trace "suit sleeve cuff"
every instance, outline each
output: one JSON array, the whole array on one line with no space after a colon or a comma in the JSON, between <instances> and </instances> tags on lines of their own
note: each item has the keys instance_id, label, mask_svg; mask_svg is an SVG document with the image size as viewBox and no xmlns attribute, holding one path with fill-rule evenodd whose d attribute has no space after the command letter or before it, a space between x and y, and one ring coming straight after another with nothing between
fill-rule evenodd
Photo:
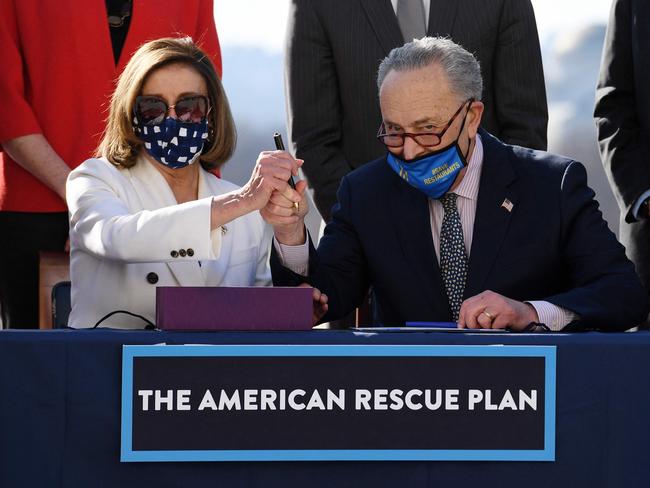
<instances>
[{"instance_id":1,"label":"suit sleeve cuff","mask_svg":"<svg viewBox=\"0 0 650 488\"><path fill-rule=\"evenodd\" d=\"M568 310L545 301L525 301L529 304L536 310L540 323L547 325L551 331L559 331L568 324L578 318L576 314Z\"/></svg>"},{"instance_id":2,"label":"suit sleeve cuff","mask_svg":"<svg viewBox=\"0 0 650 488\"><path fill-rule=\"evenodd\" d=\"M639 215L641 208L641 206L646 199L650 198L650 190L647 190L637 199L632 208L632 214L636 220L641 220L645 218L645 216L643 215Z\"/></svg>"},{"instance_id":3,"label":"suit sleeve cuff","mask_svg":"<svg viewBox=\"0 0 650 488\"><path fill-rule=\"evenodd\" d=\"M307 276L309 267L309 239L306 239L304 244L296 246L291 246L280 244L274 236L273 243L281 264L290 270L302 276Z\"/></svg>"}]
</instances>

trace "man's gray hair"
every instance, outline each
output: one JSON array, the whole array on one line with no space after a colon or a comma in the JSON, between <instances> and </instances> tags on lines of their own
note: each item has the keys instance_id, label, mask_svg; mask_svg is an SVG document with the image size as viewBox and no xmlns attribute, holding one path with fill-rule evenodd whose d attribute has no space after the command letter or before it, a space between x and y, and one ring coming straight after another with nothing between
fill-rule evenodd
<instances>
[{"instance_id":1,"label":"man's gray hair","mask_svg":"<svg viewBox=\"0 0 650 488\"><path fill-rule=\"evenodd\" d=\"M471 99L481 100L483 83L479 64L475 57L461 46L446 38L438 37L425 37L421 39L416 39L400 47L393 49L381 63L378 70L377 85L380 90L384 80L390 71L409 71L419 69L434 64L440 65L446 73L451 90L463 100Z\"/></svg>"}]
</instances>

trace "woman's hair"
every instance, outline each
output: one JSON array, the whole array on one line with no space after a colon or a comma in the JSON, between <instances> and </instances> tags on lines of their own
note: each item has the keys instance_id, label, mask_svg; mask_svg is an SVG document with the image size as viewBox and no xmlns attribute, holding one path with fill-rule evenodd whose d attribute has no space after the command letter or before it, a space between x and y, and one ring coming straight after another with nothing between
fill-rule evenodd
<instances>
[{"instance_id":1,"label":"woman's hair","mask_svg":"<svg viewBox=\"0 0 650 488\"><path fill-rule=\"evenodd\" d=\"M132 167L144 145L134 132L133 125L135 99L139 95L148 76L158 69L167 65L180 63L194 68L205 79L211 109L208 114L209 135L199 159L204 169L214 169L219 167L231 157L236 145L236 132L229 105L222 84L210 59L189 37L182 38L164 38L144 43L134 54L121 75L111 99L109 115L103 137L95 155L105 157L114 165L124 167Z\"/></svg>"}]
</instances>

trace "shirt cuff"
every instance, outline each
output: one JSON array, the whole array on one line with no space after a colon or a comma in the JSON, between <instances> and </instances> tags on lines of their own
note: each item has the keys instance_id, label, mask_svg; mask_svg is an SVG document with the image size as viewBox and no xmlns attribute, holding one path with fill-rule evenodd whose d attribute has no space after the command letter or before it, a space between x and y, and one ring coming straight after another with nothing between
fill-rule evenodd
<instances>
[{"instance_id":1,"label":"shirt cuff","mask_svg":"<svg viewBox=\"0 0 650 488\"><path fill-rule=\"evenodd\" d=\"M569 310L555 305L546 301L526 301L525 303L530 304L536 311L538 316L539 322L548 326L551 331L558 331L560 330L571 322L577 319L577 315Z\"/></svg>"},{"instance_id":2,"label":"shirt cuff","mask_svg":"<svg viewBox=\"0 0 650 488\"><path fill-rule=\"evenodd\" d=\"M281 264L290 270L302 276L308 276L309 260L309 239L305 239L305 243L301 245L295 246L284 245L278 242L274 236L273 243Z\"/></svg>"},{"instance_id":3,"label":"shirt cuff","mask_svg":"<svg viewBox=\"0 0 650 488\"><path fill-rule=\"evenodd\" d=\"M632 215L633 215L635 219L640 220L646 218L646 216L644 215L639 215L639 211L641 210L641 206L646 199L650 198L650 190L648 190L645 192L638 198L633 207Z\"/></svg>"}]
</instances>

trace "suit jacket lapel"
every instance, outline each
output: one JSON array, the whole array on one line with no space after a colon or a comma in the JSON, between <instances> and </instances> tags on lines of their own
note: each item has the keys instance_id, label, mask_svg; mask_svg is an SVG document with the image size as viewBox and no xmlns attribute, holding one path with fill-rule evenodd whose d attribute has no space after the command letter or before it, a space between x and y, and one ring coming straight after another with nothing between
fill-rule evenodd
<instances>
[{"instance_id":1,"label":"suit jacket lapel","mask_svg":"<svg viewBox=\"0 0 650 488\"><path fill-rule=\"evenodd\" d=\"M455 20L459 1L457 0L438 0L435 2L431 2L429 16L427 34L429 36L447 36L451 37Z\"/></svg>"},{"instance_id":2,"label":"suit jacket lapel","mask_svg":"<svg viewBox=\"0 0 650 488\"><path fill-rule=\"evenodd\" d=\"M389 0L380 1L374 0L359 0L379 41L380 44L384 50L386 56L394 48L402 45L404 41L395 13Z\"/></svg>"},{"instance_id":3,"label":"suit jacket lapel","mask_svg":"<svg viewBox=\"0 0 650 488\"><path fill-rule=\"evenodd\" d=\"M410 267L412 273L415 278L413 286L423 298L422 302L427 304L428 310L432 315L441 310L448 310L449 306L435 253L430 223L430 215L427 196L396 177L394 190L391 194L390 199L391 222L402 250L404 260Z\"/></svg>"},{"instance_id":4,"label":"suit jacket lapel","mask_svg":"<svg viewBox=\"0 0 650 488\"><path fill-rule=\"evenodd\" d=\"M176 200L171 189L160 172L156 170L152 163L148 162L144 157L140 157L135 166L131 168L131 180L144 210L153 210L177 204ZM178 282L180 286L204 286L205 282L197 261L171 261L166 263L172 273ZM175 232L172 227L167 232ZM199 189L202 184L200 179Z\"/></svg>"},{"instance_id":5,"label":"suit jacket lapel","mask_svg":"<svg viewBox=\"0 0 650 488\"><path fill-rule=\"evenodd\" d=\"M380 43L386 55L394 48L403 45L404 41L395 13L389 0L380 1L374 0L359 0ZM451 36L457 12L458 0L439 0L430 4L427 34L429 36Z\"/></svg>"},{"instance_id":6,"label":"suit jacket lapel","mask_svg":"<svg viewBox=\"0 0 650 488\"><path fill-rule=\"evenodd\" d=\"M471 297L484 290L486 280L501 248L505 236L512 216L517 210L517 188L513 183L516 177L509 160L509 154L498 140L484 131L480 131L484 150L484 154L472 243L469 260L468 276L464 296ZM506 199L511 203L511 209L507 208Z\"/></svg>"}]
</instances>

